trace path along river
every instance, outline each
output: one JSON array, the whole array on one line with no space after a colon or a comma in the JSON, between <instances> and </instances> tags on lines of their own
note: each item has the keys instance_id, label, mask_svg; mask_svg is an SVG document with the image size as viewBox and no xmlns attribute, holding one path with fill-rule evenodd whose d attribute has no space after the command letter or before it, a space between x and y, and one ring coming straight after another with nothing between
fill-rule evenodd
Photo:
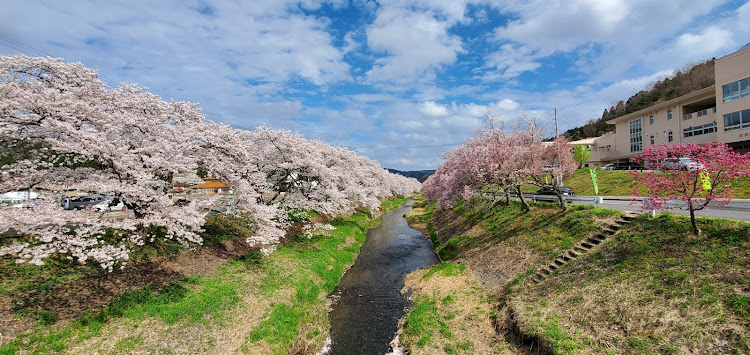
<instances>
[{"instance_id":1,"label":"path along river","mask_svg":"<svg viewBox=\"0 0 750 355\"><path fill-rule=\"evenodd\" d=\"M431 242L419 232L409 227L403 215L412 208L412 200L400 208L382 215L382 225L368 231L367 238L355 263L344 275L340 283L333 292L333 297L338 298L329 314L331 329L332 348L329 354L384 354L390 350L389 342L394 338L399 319L404 315L407 299L399 293L404 284L405 275L414 270L435 264L439 262L433 250Z\"/></svg>"}]
</instances>

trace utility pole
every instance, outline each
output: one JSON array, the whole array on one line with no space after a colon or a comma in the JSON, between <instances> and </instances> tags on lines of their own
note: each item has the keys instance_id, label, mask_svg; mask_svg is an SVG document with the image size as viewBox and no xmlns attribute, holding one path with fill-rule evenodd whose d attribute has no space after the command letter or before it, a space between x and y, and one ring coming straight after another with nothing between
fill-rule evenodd
<instances>
[{"instance_id":1,"label":"utility pole","mask_svg":"<svg viewBox=\"0 0 750 355\"><path fill-rule=\"evenodd\" d=\"M558 135L558 131L557 114L557 109L555 106L554 110L554 114L555 132L555 137L559 136Z\"/></svg>"},{"instance_id":2,"label":"utility pole","mask_svg":"<svg viewBox=\"0 0 750 355\"><path fill-rule=\"evenodd\" d=\"M557 109L555 106L554 111L555 133L555 144L557 144L558 130L557 113ZM562 186L562 175L561 170L555 177L557 181L556 182L557 186Z\"/></svg>"}]
</instances>

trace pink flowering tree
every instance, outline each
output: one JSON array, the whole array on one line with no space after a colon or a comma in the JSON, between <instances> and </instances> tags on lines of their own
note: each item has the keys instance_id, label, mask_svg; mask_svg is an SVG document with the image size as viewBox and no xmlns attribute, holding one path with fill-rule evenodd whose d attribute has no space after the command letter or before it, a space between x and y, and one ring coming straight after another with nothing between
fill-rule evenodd
<instances>
[{"instance_id":1,"label":"pink flowering tree","mask_svg":"<svg viewBox=\"0 0 750 355\"><path fill-rule=\"evenodd\" d=\"M541 132L533 127L522 130L515 129L509 132L503 131L502 126L488 120L490 124L483 130L475 132L475 136L456 149L445 154L443 158L444 162L423 185L423 191L428 199L437 203L438 207L442 209L450 206L461 198L468 199L478 193L489 191L494 195L500 191L508 200L511 193L516 194L521 200L523 206L527 211L529 207L521 192L521 185L528 183L528 175L537 172L536 166L545 151L538 140Z\"/></svg>"},{"instance_id":2,"label":"pink flowering tree","mask_svg":"<svg viewBox=\"0 0 750 355\"><path fill-rule=\"evenodd\" d=\"M109 270L118 261L127 259L126 244L139 245L155 237L153 226L167 227L167 237L186 243L198 242L204 215L194 208L175 207L165 192L171 190L170 176L179 171L197 169L196 160L190 156L192 141L182 132L202 123L204 117L194 104L179 102L166 102L138 87L126 85L110 90L98 79L95 71L84 67L79 63L64 63L61 59L0 56L0 145L32 147L30 154L0 168L0 192L33 189L40 192L41 203L30 205L28 209L0 208L0 231L13 230L30 237L25 241L0 248L0 254L16 254L19 260L40 264L42 259L53 253L65 253L82 262L93 259ZM137 216L132 219L114 219L96 215L67 213L59 203L71 190L109 195L119 199ZM122 243L111 244L103 242L101 237L107 228L121 230Z\"/></svg>"},{"instance_id":3,"label":"pink flowering tree","mask_svg":"<svg viewBox=\"0 0 750 355\"><path fill-rule=\"evenodd\" d=\"M660 144L651 146L632 160L647 165L655 170L651 172L630 172L636 177L633 192L635 196L642 196L641 189L645 188L649 193L643 203L643 209L663 210L674 207L667 206L667 200L683 200L690 214L691 226L693 231L696 235L700 232L695 221L695 211L704 209L713 201L716 205L720 206L729 204L733 196L731 183L741 177L750 175L750 155L734 152L724 143L714 141L703 145L698 145L693 143L683 144ZM684 169L672 170L663 170L665 158L690 158L695 164ZM710 188L704 189L703 178L708 178Z\"/></svg>"},{"instance_id":4,"label":"pink flowering tree","mask_svg":"<svg viewBox=\"0 0 750 355\"><path fill-rule=\"evenodd\" d=\"M77 63L64 63L62 59L0 56L0 144L4 151L23 152L13 155L15 161L0 166L0 191L34 190L39 193L39 203L28 203L25 209L0 207L0 233L12 230L23 237L10 244L5 239L0 247L0 255L15 255L18 262L42 263L42 259L55 253L66 254L83 263L93 260L106 269L128 259L128 251L163 235L158 231L166 231L165 237L187 244L200 244L207 206L219 197L193 196L192 203L176 205L171 199L172 176L204 170L232 186L233 212L249 215L255 221L255 234L247 242L271 248L284 236L287 225L286 212L289 208L312 209L328 215L343 215L357 210L378 209L380 200L397 195L407 195L419 190L420 185L416 180L390 174L375 162L344 149L332 147L320 141L311 141L291 132L261 128L255 131L240 130L206 121L197 105L185 102L165 101L137 86L124 85L108 90L95 71ZM134 213L134 218L108 218L104 215L64 211L60 201L72 192L107 195L120 200ZM104 237L105 231L117 231L115 236Z\"/></svg>"},{"instance_id":5,"label":"pink flowering tree","mask_svg":"<svg viewBox=\"0 0 750 355\"><path fill-rule=\"evenodd\" d=\"M560 188L562 187L562 181L571 176L576 170L578 166L574 160L568 140L562 136L558 136L554 141L547 143L543 143L539 142L532 146L533 151L528 154L529 165L527 165L528 173L528 183L534 185L551 189L555 192L562 210L567 210L567 201Z\"/></svg>"}]
</instances>

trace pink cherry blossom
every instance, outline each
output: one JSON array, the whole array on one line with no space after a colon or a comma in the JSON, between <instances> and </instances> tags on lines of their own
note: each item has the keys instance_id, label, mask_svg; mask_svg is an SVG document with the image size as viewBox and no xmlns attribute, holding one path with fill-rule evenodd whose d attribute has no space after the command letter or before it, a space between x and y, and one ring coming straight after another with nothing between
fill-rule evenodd
<instances>
[{"instance_id":1,"label":"pink cherry blossom","mask_svg":"<svg viewBox=\"0 0 750 355\"><path fill-rule=\"evenodd\" d=\"M678 199L684 201L690 213L692 230L695 234L699 233L695 220L695 211L702 210L713 201L720 206L729 204L733 196L731 182L741 177L750 175L750 155L737 153L724 143L714 141L703 145L698 145L693 143L683 144L671 144L665 143L650 146L641 154L631 159L655 170L650 172L633 172L635 184L633 191L634 195L649 197L642 202L644 209L666 210L673 207L667 205L668 200ZM659 171L664 167L665 159L687 157L697 164L700 169ZM711 188L704 191L701 174L709 178ZM642 188L647 189L646 195L641 192Z\"/></svg>"},{"instance_id":2,"label":"pink cherry blossom","mask_svg":"<svg viewBox=\"0 0 750 355\"><path fill-rule=\"evenodd\" d=\"M0 255L15 255L19 262L41 263L44 258L55 253L67 254L82 262L92 260L110 270L118 263L127 260L129 249L155 239L154 226L165 227L167 237L188 245L202 243L200 235L206 214L205 206L219 204L219 196L195 195L191 203L175 206L170 195L173 175L196 172L200 168L232 186L232 213L249 215L255 221L255 234L247 240L270 252L285 234L288 209L307 209L334 216L378 208L381 200L397 195L410 195L422 187L416 180L388 173L375 161L361 157L348 150L305 138L295 133L261 127L254 131L241 130L208 121L196 104L164 100L137 86L124 84L109 91L94 71L78 63L65 63L62 59L0 56L0 144L7 149L29 150L29 157L16 157L16 163L0 166L0 191L34 190L40 193L40 202L21 209L0 207L0 233L12 229L25 236L24 241L0 246ZM59 202L72 191L107 195L122 200L135 218L109 218L105 215L64 211ZM120 242L106 243L101 237L107 229L116 230Z\"/></svg>"}]
</instances>

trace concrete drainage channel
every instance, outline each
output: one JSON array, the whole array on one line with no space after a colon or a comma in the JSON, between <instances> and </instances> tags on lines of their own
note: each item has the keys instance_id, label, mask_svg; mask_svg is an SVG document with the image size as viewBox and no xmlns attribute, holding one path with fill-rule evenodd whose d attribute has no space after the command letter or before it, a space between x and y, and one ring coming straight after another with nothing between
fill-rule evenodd
<instances>
[{"instance_id":1,"label":"concrete drainage channel","mask_svg":"<svg viewBox=\"0 0 750 355\"><path fill-rule=\"evenodd\" d=\"M622 215L620 219L603 228L600 232L590 237L579 243L570 249L566 250L559 254L557 258L551 263L543 267L532 276L532 282L537 283L542 281L560 267L583 254L588 253L606 240L614 235L619 231L621 227L629 223L637 216L631 213L627 213Z\"/></svg>"}]
</instances>

